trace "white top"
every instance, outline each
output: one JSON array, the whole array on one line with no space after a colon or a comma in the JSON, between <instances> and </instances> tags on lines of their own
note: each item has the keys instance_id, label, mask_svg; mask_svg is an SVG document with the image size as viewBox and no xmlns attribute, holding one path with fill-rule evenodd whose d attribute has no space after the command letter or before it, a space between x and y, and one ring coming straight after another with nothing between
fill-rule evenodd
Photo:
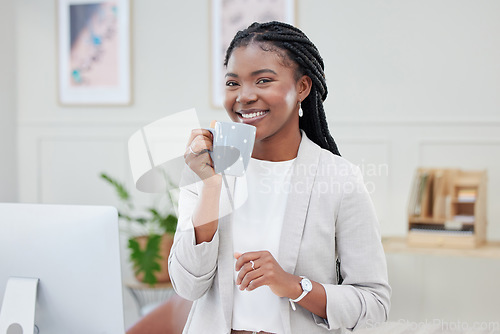
<instances>
[{"instance_id":1,"label":"white top","mask_svg":"<svg viewBox=\"0 0 500 334\"><path fill-rule=\"evenodd\" d=\"M292 171L292 166L295 159L287 161L274 162L259 160L252 158L249 163L246 174L236 180L234 198L235 206L233 232L233 241L234 251L241 253L268 250L278 262L278 251L282 227ZM279 297L274 294L268 286L263 286L251 291L240 291L239 287L235 285L234 290L234 298L232 328L238 330L261 331L280 333L284 332L280 314ZM234 277L236 282L238 272L234 271Z\"/></svg>"}]
</instances>

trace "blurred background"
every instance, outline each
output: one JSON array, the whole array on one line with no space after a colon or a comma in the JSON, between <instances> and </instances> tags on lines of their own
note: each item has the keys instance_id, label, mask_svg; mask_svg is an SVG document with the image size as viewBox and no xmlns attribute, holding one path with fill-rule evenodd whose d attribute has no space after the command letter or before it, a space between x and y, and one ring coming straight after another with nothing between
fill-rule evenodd
<instances>
[{"instance_id":1,"label":"blurred background","mask_svg":"<svg viewBox=\"0 0 500 334\"><path fill-rule=\"evenodd\" d=\"M329 92L325 105L330 129L344 157L360 166L377 211L382 237L405 237L408 229L407 205L415 169L421 166L487 170L487 238L491 241L500 241L500 124L500 2L496 0L353 0L296 0L296 24L317 46L324 59ZM127 139L139 128L162 117L193 107L197 109L202 126L208 126L211 119L228 120L225 111L211 104L211 35L210 1L131 1L132 80L133 102L130 106L95 107L63 106L58 103L57 2L53 0L0 0L0 202L118 205L113 189L98 178L103 170L122 180L132 190L133 184L127 155ZM424 254L417 252L387 252L390 280L394 290L391 320L416 322L430 320L500 322L500 291L496 282L500 274L500 258L462 255ZM130 295L124 291L126 320L129 325L138 319L136 306ZM132 274L125 253L123 263L124 280L131 278ZM140 203L149 203L149 195L134 193Z\"/></svg>"}]
</instances>

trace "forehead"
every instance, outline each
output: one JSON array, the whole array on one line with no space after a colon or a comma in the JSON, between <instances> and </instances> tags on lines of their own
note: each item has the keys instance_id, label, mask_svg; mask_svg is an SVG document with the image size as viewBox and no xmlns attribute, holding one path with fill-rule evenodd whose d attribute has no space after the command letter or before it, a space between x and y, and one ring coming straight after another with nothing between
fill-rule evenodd
<instances>
[{"instance_id":1,"label":"forehead","mask_svg":"<svg viewBox=\"0 0 500 334\"><path fill-rule=\"evenodd\" d=\"M234 49L228 61L227 66L228 73L251 68L255 69L268 68L276 70L287 71L287 70L293 72L295 68L292 63L288 58L285 51L271 45L260 43L251 43L245 46L240 46Z\"/></svg>"}]
</instances>

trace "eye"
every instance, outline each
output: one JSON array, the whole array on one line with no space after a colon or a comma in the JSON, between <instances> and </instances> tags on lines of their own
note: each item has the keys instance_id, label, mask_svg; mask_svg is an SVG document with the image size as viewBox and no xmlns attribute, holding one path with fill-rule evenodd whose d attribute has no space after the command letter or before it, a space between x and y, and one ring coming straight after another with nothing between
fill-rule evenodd
<instances>
[{"instance_id":1,"label":"eye","mask_svg":"<svg viewBox=\"0 0 500 334\"><path fill-rule=\"evenodd\" d=\"M237 82L233 81L227 81L226 84L226 86L230 87L237 86L238 84Z\"/></svg>"},{"instance_id":2,"label":"eye","mask_svg":"<svg viewBox=\"0 0 500 334\"><path fill-rule=\"evenodd\" d=\"M258 84L263 84L267 83L272 82L272 80L268 78L262 78L258 80L257 83Z\"/></svg>"}]
</instances>

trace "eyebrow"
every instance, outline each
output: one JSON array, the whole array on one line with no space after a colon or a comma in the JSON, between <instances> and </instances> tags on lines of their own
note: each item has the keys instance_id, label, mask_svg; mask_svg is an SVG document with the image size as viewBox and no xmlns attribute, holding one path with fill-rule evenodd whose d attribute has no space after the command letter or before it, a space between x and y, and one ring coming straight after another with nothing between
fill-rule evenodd
<instances>
[{"instance_id":1,"label":"eyebrow","mask_svg":"<svg viewBox=\"0 0 500 334\"><path fill-rule=\"evenodd\" d=\"M270 69L261 69L256 71L255 71L251 73L251 76L254 76L265 73L271 73L276 75L277 73L274 71ZM237 74L229 72L229 73L226 74L225 77L232 77L237 78L238 76Z\"/></svg>"}]
</instances>

